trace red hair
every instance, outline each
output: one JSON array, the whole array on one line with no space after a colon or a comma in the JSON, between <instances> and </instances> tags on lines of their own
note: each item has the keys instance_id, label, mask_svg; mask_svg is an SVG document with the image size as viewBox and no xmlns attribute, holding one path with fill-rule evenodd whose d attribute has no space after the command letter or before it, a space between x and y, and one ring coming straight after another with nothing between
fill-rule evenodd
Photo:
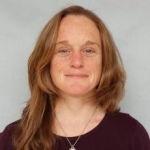
<instances>
[{"instance_id":1,"label":"red hair","mask_svg":"<svg viewBox=\"0 0 150 150\"><path fill-rule=\"evenodd\" d=\"M16 150L33 150L37 149L48 150L53 150L55 146L55 137L52 130L53 118L53 112L56 100L59 94L56 89L51 79L50 72L50 65L54 50L60 24L62 19L68 15L83 15L93 21L97 27L99 31L101 36L102 52L102 69L101 78L98 85L95 90L95 98L99 103L100 106L105 109L107 113L113 113L118 111L118 104L122 97L124 92L125 77L125 73L121 59L115 44L112 37L110 33L103 22L99 17L89 10L85 9L80 6L72 6L62 10L55 15L47 24L42 31L38 39L35 47L29 59L28 67L29 81L30 88L31 92L31 97L28 102L23 112L22 117L20 121L16 127L16 131L13 138L14 144Z\"/></svg>"}]
</instances>

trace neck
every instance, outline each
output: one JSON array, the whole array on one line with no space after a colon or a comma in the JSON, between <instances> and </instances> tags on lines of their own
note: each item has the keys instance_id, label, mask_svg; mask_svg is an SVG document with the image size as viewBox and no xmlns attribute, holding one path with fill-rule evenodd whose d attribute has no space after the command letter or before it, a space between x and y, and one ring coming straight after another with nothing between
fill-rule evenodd
<instances>
[{"instance_id":1,"label":"neck","mask_svg":"<svg viewBox=\"0 0 150 150\"><path fill-rule=\"evenodd\" d=\"M57 103L55 109L55 114L57 118L57 119L54 120L53 129L55 134L56 133L58 135L67 136L75 136L85 133L89 131L99 124L103 118L105 114L105 112L96 102L94 98L94 100L76 97L66 97L64 98L59 98L57 101ZM61 123L61 126L64 128L66 135L64 135L64 132L62 132L62 128L60 126ZM86 124L88 125L87 126L83 133L82 132L86 125ZM58 121L58 119L60 123L59 125ZM87 124L88 123L89 121L89 124Z\"/></svg>"},{"instance_id":2,"label":"neck","mask_svg":"<svg viewBox=\"0 0 150 150\"><path fill-rule=\"evenodd\" d=\"M86 112L91 112L96 106L97 105L96 101L86 98L78 97L67 97L63 98L59 98L57 104L56 103L55 113L57 113L58 115L58 113L62 115L66 113L68 117L68 114L73 116L76 117L76 116L79 117L78 114L82 115L83 114L84 116L84 113L89 115L90 114Z\"/></svg>"}]
</instances>

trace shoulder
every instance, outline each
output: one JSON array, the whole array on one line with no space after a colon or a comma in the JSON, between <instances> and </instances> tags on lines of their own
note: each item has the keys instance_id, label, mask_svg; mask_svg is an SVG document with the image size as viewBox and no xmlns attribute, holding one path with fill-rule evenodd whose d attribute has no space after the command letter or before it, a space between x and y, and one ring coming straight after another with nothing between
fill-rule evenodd
<instances>
[{"instance_id":1,"label":"shoulder","mask_svg":"<svg viewBox=\"0 0 150 150\"><path fill-rule=\"evenodd\" d=\"M128 114L119 112L117 113L111 114L107 114L107 116L110 122L111 120L112 124L116 124L117 123L118 125L122 125L122 126L126 127L130 126L128 127L133 127L133 128L138 125L139 126L143 126L138 122L140 121L138 121L134 118Z\"/></svg>"},{"instance_id":2,"label":"shoulder","mask_svg":"<svg viewBox=\"0 0 150 150\"><path fill-rule=\"evenodd\" d=\"M107 114L108 120L111 125L112 126L116 126L118 128L119 126L119 129L127 129L125 130L129 131L131 132L129 133L138 131L141 132L145 132L147 133L145 129L141 123L137 120L128 114L119 112L120 113L111 114Z\"/></svg>"},{"instance_id":3,"label":"shoulder","mask_svg":"<svg viewBox=\"0 0 150 150\"><path fill-rule=\"evenodd\" d=\"M13 150L12 139L12 137L14 133L16 126L17 125L19 121L16 121L12 123L6 126L6 127L2 133L0 133L0 150Z\"/></svg>"},{"instance_id":4,"label":"shoulder","mask_svg":"<svg viewBox=\"0 0 150 150\"><path fill-rule=\"evenodd\" d=\"M128 114L122 113L118 112L120 113L112 114L107 114L108 119L109 123L109 127L114 129L115 134L119 133L118 134L124 137L124 139L128 139L134 150L135 149L146 150L150 150L150 140L149 136L147 132L141 123L134 118Z\"/></svg>"},{"instance_id":5,"label":"shoulder","mask_svg":"<svg viewBox=\"0 0 150 150\"><path fill-rule=\"evenodd\" d=\"M133 117L129 114L120 112L116 113L110 114L106 114L108 115L111 120L112 118L112 122L113 120L116 121L121 122L124 121L122 122L127 121L128 123L135 124L133 123L138 123L138 121Z\"/></svg>"}]
</instances>

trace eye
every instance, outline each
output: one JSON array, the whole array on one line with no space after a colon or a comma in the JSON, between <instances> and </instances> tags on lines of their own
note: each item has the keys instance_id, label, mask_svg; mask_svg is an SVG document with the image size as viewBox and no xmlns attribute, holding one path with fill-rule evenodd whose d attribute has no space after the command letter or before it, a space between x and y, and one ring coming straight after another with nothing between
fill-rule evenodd
<instances>
[{"instance_id":1,"label":"eye","mask_svg":"<svg viewBox=\"0 0 150 150\"><path fill-rule=\"evenodd\" d=\"M71 52L71 50L66 48L62 48L58 49L58 50L56 54L60 56L68 56Z\"/></svg>"},{"instance_id":2,"label":"eye","mask_svg":"<svg viewBox=\"0 0 150 150\"><path fill-rule=\"evenodd\" d=\"M59 53L68 53L68 50L66 49L63 49L59 50Z\"/></svg>"},{"instance_id":3,"label":"eye","mask_svg":"<svg viewBox=\"0 0 150 150\"><path fill-rule=\"evenodd\" d=\"M85 52L88 53L92 53L95 52L91 49L86 49Z\"/></svg>"},{"instance_id":4,"label":"eye","mask_svg":"<svg viewBox=\"0 0 150 150\"><path fill-rule=\"evenodd\" d=\"M90 48L87 48L83 50L83 54L87 56L94 56L96 53L94 49Z\"/></svg>"}]
</instances>

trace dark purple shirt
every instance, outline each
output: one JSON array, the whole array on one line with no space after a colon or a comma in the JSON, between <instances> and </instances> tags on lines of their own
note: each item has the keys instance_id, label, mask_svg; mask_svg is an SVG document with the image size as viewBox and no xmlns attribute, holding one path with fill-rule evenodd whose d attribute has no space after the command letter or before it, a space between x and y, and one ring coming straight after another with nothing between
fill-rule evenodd
<instances>
[{"instance_id":1,"label":"dark purple shirt","mask_svg":"<svg viewBox=\"0 0 150 150\"><path fill-rule=\"evenodd\" d=\"M136 120L127 114L119 113L111 115L110 114L106 114L104 118L99 125L98 125L92 130L85 134L83 134L75 146L76 150L150 150L150 140L148 134L142 125ZM12 136L15 129L14 128L14 124L16 123L11 123L13 124L8 125L0 136L0 150L14 150L12 144ZM66 138L64 137L59 136L56 143L56 150L69 150L70 146ZM78 137L70 137L69 139L73 145L74 141L75 142Z\"/></svg>"}]
</instances>

